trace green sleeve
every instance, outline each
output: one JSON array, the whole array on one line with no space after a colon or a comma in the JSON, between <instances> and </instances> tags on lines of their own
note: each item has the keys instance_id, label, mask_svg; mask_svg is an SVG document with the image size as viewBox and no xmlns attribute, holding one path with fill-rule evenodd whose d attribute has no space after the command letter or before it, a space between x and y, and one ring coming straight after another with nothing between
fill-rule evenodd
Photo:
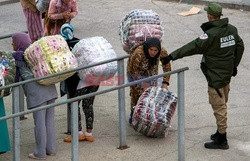
<instances>
[{"instance_id":1,"label":"green sleeve","mask_svg":"<svg viewBox=\"0 0 250 161\"><path fill-rule=\"evenodd\" d=\"M244 45L243 41L239 35L238 37L238 41L236 43L235 58L235 62L234 63L236 68L238 66L241 60L244 50Z\"/></svg>"},{"instance_id":2,"label":"green sleeve","mask_svg":"<svg viewBox=\"0 0 250 161\"><path fill-rule=\"evenodd\" d=\"M203 54L206 50L209 42L209 38L207 37L206 39L206 37L201 39L199 36L198 38L192 41L187 44L176 50L170 54L172 56L173 60L176 60L187 56L191 56L197 54ZM208 36L205 34L204 34L204 35Z\"/></svg>"}]
</instances>

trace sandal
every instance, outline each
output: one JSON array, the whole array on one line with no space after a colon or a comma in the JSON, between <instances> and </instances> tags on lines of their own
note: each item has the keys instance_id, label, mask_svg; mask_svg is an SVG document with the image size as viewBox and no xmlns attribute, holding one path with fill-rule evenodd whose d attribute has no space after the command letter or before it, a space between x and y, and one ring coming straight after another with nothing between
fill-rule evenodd
<instances>
[{"instance_id":1,"label":"sandal","mask_svg":"<svg viewBox=\"0 0 250 161\"><path fill-rule=\"evenodd\" d=\"M40 158L35 156L34 153L30 153L28 156L29 158L39 160L46 160L45 156L44 158Z\"/></svg>"},{"instance_id":2,"label":"sandal","mask_svg":"<svg viewBox=\"0 0 250 161\"><path fill-rule=\"evenodd\" d=\"M57 154L55 153L46 153L46 155L51 156L55 156Z\"/></svg>"}]
</instances>

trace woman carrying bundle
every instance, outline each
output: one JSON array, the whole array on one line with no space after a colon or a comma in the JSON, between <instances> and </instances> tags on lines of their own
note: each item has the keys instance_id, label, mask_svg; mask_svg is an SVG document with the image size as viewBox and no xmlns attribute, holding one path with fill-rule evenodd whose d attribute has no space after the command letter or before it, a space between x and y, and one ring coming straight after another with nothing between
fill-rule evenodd
<instances>
[{"instance_id":1,"label":"woman carrying bundle","mask_svg":"<svg viewBox=\"0 0 250 161\"><path fill-rule=\"evenodd\" d=\"M33 115L35 127L34 128L35 138L36 144L33 152L27 156L32 159L45 160L47 155L56 155L56 140L55 136L54 113L54 107L53 107L39 111L34 112ZM23 85L24 92L26 96L27 108L30 109L39 108L37 107L43 106L54 103L57 97L57 92L55 84L47 86L41 85L36 82L31 82ZM13 57L15 58L16 66L16 76L15 78L16 82L22 81L34 78L34 76L28 64L24 59L24 51L31 45L31 41L28 35L24 33L17 33L12 36L13 44L12 42L14 52Z\"/></svg>"},{"instance_id":2,"label":"woman carrying bundle","mask_svg":"<svg viewBox=\"0 0 250 161\"><path fill-rule=\"evenodd\" d=\"M78 101L78 127L79 133L78 140L80 141L84 141L93 142L94 138L92 134L94 118L94 113L93 106L95 98L95 96L93 96ZM99 85L88 86L84 87L80 85L80 79L77 72L75 74L67 79L63 82L61 83L64 83L66 87L66 91L64 92L68 93L69 97L70 98L71 98L84 95L95 92L99 89ZM80 41L78 38L74 37L74 29L72 25L68 24L64 24L61 28L61 34L65 39L71 51L73 49L76 44L76 43ZM79 106L81 101L82 103L82 109L85 115L86 127L86 132L82 132L81 116L81 112ZM67 136L69 137L64 138L64 142L71 142L71 136ZM61 95L63 96L63 91L61 91Z\"/></svg>"},{"instance_id":3,"label":"woman carrying bundle","mask_svg":"<svg viewBox=\"0 0 250 161\"><path fill-rule=\"evenodd\" d=\"M127 70L128 81L131 82L158 74L158 68L160 59L166 57L168 54L165 48L161 47L161 43L159 39L154 37L147 39L144 43L136 48L132 51L128 61ZM155 80L151 81L149 81L139 84L132 86L130 86L131 106L131 111L129 121L130 125L132 123L132 119L134 108L136 105L139 98L145 89L152 85L155 86L157 85ZM170 75L168 75L163 78L162 84L162 88L164 88L168 89ZM163 65L163 72L167 72L171 71L171 67L170 62L169 64Z\"/></svg>"},{"instance_id":4,"label":"woman carrying bundle","mask_svg":"<svg viewBox=\"0 0 250 161\"><path fill-rule=\"evenodd\" d=\"M78 14L78 10L76 0L51 0L50 3L48 11L45 16L44 22L45 26L44 33L45 36L52 35L60 34L60 29L63 24L68 23L70 22L72 18L73 18Z\"/></svg>"}]
</instances>

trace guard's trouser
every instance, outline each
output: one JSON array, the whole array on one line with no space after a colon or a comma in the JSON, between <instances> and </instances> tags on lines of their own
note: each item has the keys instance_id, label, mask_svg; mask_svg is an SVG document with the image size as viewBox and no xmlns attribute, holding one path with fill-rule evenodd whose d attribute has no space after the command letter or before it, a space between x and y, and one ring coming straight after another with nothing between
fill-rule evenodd
<instances>
[{"instance_id":1,"label":"guard's trouser","mask_svg":"<svg viewBox=\"0 0 250 161\"><path fill-rule=\"evenodd\" d=\"M216 90L215 88L209 87L208 86L209 102L210 103L213 109L215 118L216 118L217 129L219 133L223 134L226 132L227 126L227 105L228 97L230 89L230 84L226 85L226 86Z\"/></svg>"}]
</instances>

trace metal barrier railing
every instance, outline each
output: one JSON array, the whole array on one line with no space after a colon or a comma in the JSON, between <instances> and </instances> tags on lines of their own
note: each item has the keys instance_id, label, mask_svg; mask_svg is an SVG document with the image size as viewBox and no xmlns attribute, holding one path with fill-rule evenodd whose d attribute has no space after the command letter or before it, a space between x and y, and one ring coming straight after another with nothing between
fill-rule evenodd
<instances>
[{"instance_id":1,"label":"metal barrier railing","mask_svg":"<svg viewBox=\"0 0 250 161\"><path fill-rule=\"evenodd\" d=\"M143 79L108 89L69 99L68 100L52 104L21 112L18 111L19 107L18 106L19 101L14 101L14 106L13 108L14 114L8 115L10 116L1 117L0 120L5 120L13 117L13 129L15 150L14 151L14 161L18 161L20 157L20 147L16 147L17 145L20 146L20 121L18 116L31 113L42 110L52 107L59 106L68 103L73 103L71 107L71 122L72 130L71 128L72 138L72 161L78 161L78 117L77 119L78 113L78 100L109 92L111 91L124 89L126 87L134 85L142 82L151 80L159 78L171 74L178 73L178 160L183 161L185 160L185 146L184 129L185 125L184 120L184 71L189 69L187 67L183 68L169 72L154 76ZM120 148L122 149L127 147L126 142L126 129L125 108L125 104L121 103L126 99L124 97L120 100L124 100L121 102L119 101L119 130ZM14 98L19 95L19 88L15 87L14 86L13 95Z\"/></svg>"},{"instance_id":2,"label":"metal barrier railing","mask_svg":"<svg viewBox=\"0 0 250 161\"><path fill-rule=\"evenodd\" d=\"M12 37L13 34L8 34L6 35L0 36L0 40L3 39L9 38ZM28 31L22 31L20 32L28 33Z\"/></svg>"},{"instance_id":3,"label":"metal barrier railing","mask_svg":"<svg viewBox=\"0 0 250 161\"><path fill-rule=\"evenodd\" d=\"M9 116L0 117L0 121L9 119L13 117L13 143L14 147L13 154L13 161L20 161L20 121L19 116L20 116L49 108L71 103L71 130L72 138L71 151L72 155L71 160L76 161L79 159L78 154L78 100L109 92L111 91L118 90L119 119L119 149L124 149L128 147L126 143L126 131L125 98L125 87L131 86L142 82L151 80L159 78L164 76L173 74L177 73L178 107L178 161L185 161L185 145L184 128L185 130L184 109L185 106L184 101L184 71L188 70L188 67L182 68L172 71L142 79L132 82L124 84L124 59L129 57L129 55L125 55L119 57L93 64L69 70L38 78L35 78L28 80L0 87L0 90L12 87L12 104L13 114L7 115ZM29 110L20 112L20 102L19 98L20 92L20 86L27 83L44 79L53 77L71 72L79 71L80 70L103 64L108 63L114 61L118 61L118 78L119 86L100 91L69 99L56 103L55 103Z\"/></svg>"}]
</instances>

